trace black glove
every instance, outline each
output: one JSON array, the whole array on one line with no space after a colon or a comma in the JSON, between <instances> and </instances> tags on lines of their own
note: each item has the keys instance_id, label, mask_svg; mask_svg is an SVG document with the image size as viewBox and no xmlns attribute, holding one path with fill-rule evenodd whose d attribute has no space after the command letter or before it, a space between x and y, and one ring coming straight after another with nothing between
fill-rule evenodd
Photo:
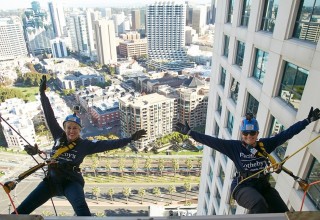
<instances>
[{"instance_id":1,"label":"black glove","mask_svg":"<svg viewBox=\"0 0 320 220\"><path fill-rule=\"evenodd\" d=\"M184 135L189 135L189 134L191 130L186 120L185 123L186 124L179 123L181 122L177 123L176 127L178 132Z\"/></svg>"},{"instance_id":2,"label":"black glove","mask_svg":"<svg viewBox=\"0 0 320 220\"><path fill-rule=\"evenodd\" d=\"M307 118L309 122L310 123L319 119L320 117L320 111L317 107L314 111L313 108L312 106L310 110Z\"/></svg>"},{"instance_id":3,"label":"black glove","mask_svg":"<svg viewBox=\"0 0 320 220\"><path fill-rule=\"evenodd\" d=\"M26 145L24 146L24 150L30 155L34 155L38 154L39 150L37 144L34 145L36 146Z\"/></svg>"},{"instance_id":4,"label":"black glove","mask_svg":"<svg viewBox=\"0 0 320 220\"><path fill-rule=\"evenodd\" d=\"M141 130L136 131L133 135L132 133L131 139L135 141L136 141L145 136L146 134L146 130L143 129Z\"/></svg>"},{"instance_id":5,"label":"black glove","mask_svg":"<svg viewBox=\"0 0 320 220\"><path fill-rule=\"evenodd\" d=\"M42 94L45 92L47 86L46 85L47 80L46 79L46 75L43 75L41 80L40 81L39 91L41 95Z\"/></svg>"}]
</instances>

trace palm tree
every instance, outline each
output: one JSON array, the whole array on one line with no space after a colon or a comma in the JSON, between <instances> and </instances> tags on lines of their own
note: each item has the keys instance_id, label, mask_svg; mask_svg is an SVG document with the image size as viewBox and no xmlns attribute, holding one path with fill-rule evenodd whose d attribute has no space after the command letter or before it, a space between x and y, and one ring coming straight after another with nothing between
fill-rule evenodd
<instances>
[{"instance_id":1,"label":"palm tree","mask_svg":"<svg viewBox=\"0 0 320 220\"><path fill-rule=\"evenodd\" d=\"M138 169L138 158L134 158L132 164L132 168L134 175L135 177Z\"/></svg>"},{"instance_id":2,"label":"palm tree","mask_svg":"<svg viewBox=\"0 0 320 220\"><path fill-rule=\"evenodd\" d=\"M145 162L144 168L145 168L147 172L147 176L151 175L150 174L151 163L151 159L152 158L148 157Z\"/></svg>"},{"instance_id":3,"label":"palm tree","mask_svg":"<svg viewBox=\"0 0 320 220\"><path fill-rule=\"evenodd\" d=\"M98 195L99 195L101 190L100 187L94 186L92 189L92 194L96 197L96 201L98 201Z\"/></svg>"},{"instance_id":4,"label":"palm tree","mask_svg":"<svg viewBox=\"0 0 320 220\"><path fill-rule=\"evenodd\" d=\"M99 162L97 158L98 157L92 157L91 169L94 171L95 178L97 176L96 173L96 169L98 166Z\"/></svg>"},{"instance_id":5,"label":"palm tree","mask_svg":"<svg viewBox=\"0 0 320 220\"><path fill-rule=\"evenodd\" d=\"M164 164L164 160L162 157L160 160L159 158L158 164L158 168L160 172L161 178L163 176Z\"/></svg>"},{"instance_id":6,"label":"palm tree","mask_svg":"<svg viewBox=\"0 0 320 220\"><path fill-rule=\"evenodd\" d=\"M188 170L188 177L190 174L190 172L193 167L192 160L189 158L185 161L186 165L186 166Z\"/></svg>"},{"instance_id":7,"label":"palm tree","mask_svg":"<svg viewBox=\"0 0 320 220\"><path fill-rule=\"evenodd\" d=\"M179 169L179 163L178 159L174 159L172 160L172 164L174 171L174 176L176 176L177 169L178 171Z\"/></svg>"},{"instance_id":8,"label":"palm tree","mask_svg":"<svg viewBox=\"0 0 320 220\"><path fill-rule=\"evenodd\" d=\"M124 196L126 196L126 204L128 204L128 200L130 195L131 195L131 188L129 187L124 187L122 193L123 191Z\"/></svg>"},{"instance_id":9,"label":"palm tree","mask_svg":"<svg viewBox=\"0 0 320 220\"><path fill-rule=\"evenodd\" d=\"M143 198L145 197L146 191L144 188L140 188L138 192L138 193L141 198L141 205L143 202Z\"/></svg>"},{"instance_id":10,"label":"palm tree","mask_svg":"<svg viewBox=\"0 0 320 220\"><path fill-rule=\"evenodd\" d=\"M124 158L120 158L119 163L119 169L121 173L121 177L123 177L125 166L125 162Z\"/></svg>"},{"instance_id":11,"label":"palm tree","mask_svg":"<svg viewBox=\"0 0 320 220\"><path fill-rule=\"evenodd\" d=\"M191 183L189 182L185 182L183 188L184 186L185 192L185 205L187 202L187 192L191 190Z\"/></svg>"},{"instance_id":12,"label":"palm tree","mask_svg":"<svg viewBox=\"0 0 320 220\"><path fill-rule=\"evenodd\" d=\"M154 193L156 197L159 197L161 195L161 191L159 187L154 187L153 190L153 195ZM158 202L157 200L156 203Z\"/></svg>"},{"instance_id":13,"label":"palm tree","mask_svg":"<svg viewBox=\"0 0 320 220\"><path fill-rule=\"evenodd\" d=\"M168 188L168 191L170 195L171 200L171 204L172 204L172 200L173 202L172 197L173 193L177 192L176 191L176 186L172 185L171 184Z\"/></svg>"},{"instance_id":14,"label":"palm tree","mask_svg":"<svg viewBox=\"0 0 320 220\"><path fill-rule=\"evenodd\" d=\"M105 163L105 167L107 171L108 175L109 176L110 176L111 170L112 169L111 164L109 159L107 159Z\"/></svg>"},{"instance_id":15,"label":"palm tree","mask_svg":"<svg viewBox=\"0 0 320 220\"><path fill-rule=\"evenodd\" d=\"M115 193L113 188L111 188L108 190L108 194L110 197L111 202L113 202L113 197L114 193Z\"/></svg>"}]
</instances>

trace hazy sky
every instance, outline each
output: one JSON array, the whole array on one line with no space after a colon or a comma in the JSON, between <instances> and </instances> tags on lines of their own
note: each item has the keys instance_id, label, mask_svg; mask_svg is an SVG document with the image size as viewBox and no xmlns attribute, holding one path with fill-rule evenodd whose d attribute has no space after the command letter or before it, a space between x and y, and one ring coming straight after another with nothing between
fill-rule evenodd
<instances>
[{"instance_id":1,"label":"hazy sky","mask_svg":"<svg viewBox=\"0 0 320 220\"><path fill-rule=\"evenodd\" d=\"M155 0L56 0L57 2L61 2L63 6L70 7L136 7L145 5L157 1ZM31 2L34 0L0 0L0 9L6 10L9 9L26 8L31 7ZM40 2L42 8L48 9L47 8L47 3L53 0L38 0L38 2ZM200 4L205 3L209 3L212 1L210 0L192 0L188 2L194 2ZM176 1L182 1L180 0L173 0Z\"/></svg>"}]
</instances>

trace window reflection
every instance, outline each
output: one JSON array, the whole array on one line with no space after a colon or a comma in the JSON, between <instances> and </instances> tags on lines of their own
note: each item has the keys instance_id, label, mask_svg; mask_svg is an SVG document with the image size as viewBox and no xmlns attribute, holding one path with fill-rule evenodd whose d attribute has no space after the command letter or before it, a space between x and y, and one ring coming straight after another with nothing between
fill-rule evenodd
<instances>
[{"instance_id":1,"label":"window reflection","mask_svg":"<svg viewBox=\"0 0 320 220\"><path fill-rule=\"evenodd\" d=\"M320 179L320 165L319 161L315 158L314 158L308 174L306 180L310 183L317 181ZM316 184L309 188L307 194L309 198L314 204L317 210L320 210L320 188L319 184Z\"/></svg>"},{"instance_id":2,"label":"window reflection","mask_svg":"<svg viewBox=\"0 0 320 220\"><path fill-rule=\"evenodd\" d=\"M238 82L233 78L232 77L232 82L230 88L230 96L232 100L236 103L237 103L238 97L239 86L239 82Z\"/></svg>"},{"instance_id":3,"label":"window reflection","mask_svg":"<svg viewBox=\"0 0 320 220\"><path fill-rule=\"evenodd\" d=\"M245 43L240 41L238 41L237 46L237 51L235 64L236 64L241 68L243 64L244 55L245 47Z\"/></svg>"},{"instance_id":4,"label":"window reflection","mask_svg":"<svg viewBox=\"0 0 320 220\"><path fill-rule=\"evenodd\" d=\"M231 23L232 21L233 14L233 10L234 0L229 0L229 4L227 18L227 23Z\"/></svg>"},{"instance_id":5,"label":"window reflection","mask_svg":"<svg viewBox=\"0 0 320 220\"><path fill-rule=\"evenodd\" d=\"M268 53L258 49L256 49L256 53L255 62L253 73L253 77L256 78L259 82L263 83L264 81L266 69L266 64L268 60Z\"/></svg>"},{"instance_id":6,"label":"window reflection","mask_svg":"<svg viewBox=\"0 0 320 220\"><path fill-rule=\"evenodd\" d=\"M244 0L243 3L243 7L241 21L241 26L248 26L249 19L250 15L251 7L251 0Z\"/></svg>"},{"instance_id":7,"label":"window reflection","mask_svg":"<svg viewBox=\"0 0 320 220\"><path fill-rule=\"evenodd\" d=\"M285 130L285 127L276 119L272 116L272 121L271 128L269 134L270 137L274 136L278 134L284 130ZM288 143L289 142L285 142L285 143L277 147L274 151L275 155L279 158L277 159L283 160L284 158Z\"/></svg>"},{"instance_id":8,"label":"window reflection","mask_svg":"<svg viewBox=\"0 0 320 220\"><path fill-rule=\"evenodd\" d=\"M277 16L279 1L277 0L265 0L264 10L263 15L261 26L261 30L269 32L273 32L276 18Z\"/></svg>"},{"instance_id":9,"label":"window reflection","mask_svg":"<svg viewBox=\"0 0 320 220\"><path fill-rule=\"evenodd\" d=\"M259 104L259 102L249 93L248 97L248 101L246 113L252 113L255 117L256 115L258 110Z\"/></svg>"}]
</instances>

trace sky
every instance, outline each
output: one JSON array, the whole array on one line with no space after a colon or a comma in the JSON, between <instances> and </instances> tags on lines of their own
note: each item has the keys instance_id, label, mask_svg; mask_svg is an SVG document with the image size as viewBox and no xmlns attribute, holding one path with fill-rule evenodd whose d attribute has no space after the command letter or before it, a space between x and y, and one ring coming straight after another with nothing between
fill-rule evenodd
<instances>
[{"instance_id":1,"label":"sky","mask_svg":"<svg viewBox=\"0 0 320 220\"><path fill-rule=\"evenodd\" d=\"M57 2L61 2L63 6L70 7L133 7L138 7L146 5L156 1L157 0L56 0ZM31 7L31 2L34 0L0 0L0 9L4 10L22 8L26 8ZM42 8L47 9L48 2L53 1L51 0L37 0L39 1ZM211 0L192 0L188 2L194 2L198 4L209 3L211 3Z\"/></svg>"}]
</instances>

